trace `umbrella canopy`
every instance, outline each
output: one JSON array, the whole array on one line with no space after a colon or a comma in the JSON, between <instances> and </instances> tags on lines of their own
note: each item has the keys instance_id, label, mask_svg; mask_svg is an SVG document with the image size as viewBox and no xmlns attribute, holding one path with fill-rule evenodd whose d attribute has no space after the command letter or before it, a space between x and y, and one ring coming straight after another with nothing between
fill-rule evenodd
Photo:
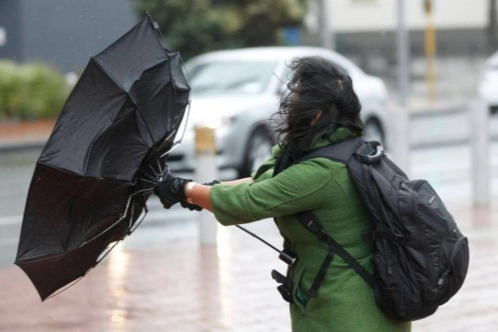
<instances>
[{"instance_id":1,"label":"umbrella canopy","mask_svg":"<svg viewBox=\"0 0 498 332\"><path fill-rule=\"evenodd\" d=\"M37 162L27 198L17 254L15 263L27 274L44 300L56 291L85 275L115 243L131 233L146 208L145 204L165 165L167 153L172 147L189 100L189 86L181 68L182 62L180 54L166 50L156 23L149 16L98 55L91 58L82 75L65 104L52 133Z\"/></svg>"}]
</instances>

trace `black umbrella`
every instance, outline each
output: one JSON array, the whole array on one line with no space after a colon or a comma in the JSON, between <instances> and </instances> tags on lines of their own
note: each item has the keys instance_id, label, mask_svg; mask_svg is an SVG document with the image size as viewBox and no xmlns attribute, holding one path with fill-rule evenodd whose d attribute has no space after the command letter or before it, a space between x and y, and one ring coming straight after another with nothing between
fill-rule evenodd
<instances>
[{"instance_id":1,"label":"black umbrella","mask_svg":"<svg viewBox=\"0 0 498 332\"><path fill-rule=\"evenodd\" d=\"M138 220L146 209L145 203L163 171L167 153L172 148L189 100L189 86L181 68L182 62L180 55L165 48L157 23L148 15L144 20L98 55L91 58L80 79L66 102L52 133L38 160L31 183L25 208L19 245L15 263L28 275L43 300L83 276L102 259L115 243L131 233L139 224Z\"/></svg>"}]
</instances>

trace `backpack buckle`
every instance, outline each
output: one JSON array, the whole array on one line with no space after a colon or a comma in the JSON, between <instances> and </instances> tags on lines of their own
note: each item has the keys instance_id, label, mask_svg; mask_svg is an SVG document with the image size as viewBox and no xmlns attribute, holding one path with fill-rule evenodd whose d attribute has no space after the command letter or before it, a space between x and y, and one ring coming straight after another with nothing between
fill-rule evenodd
<instances>
[{"instance_id":1,"label":"backpack buckle","mask_svg":"<svg viewBox=\"0 0 498 332\"><path fill-rule=\"evenodd\" d=\"M319 229L316 234L317 238L322 241L326 240L328 236L327 233L326 233L321 229Z\"/></svg>"},{"instance_id":2,"label":"backpack buckle","mask_svg":"<svg viewBox=\"0 0 498 332\"><path fill-rule=\"evenodd\" d=\"M292 297L293 291L293 284L291 280L277 271L276 270L272 270L271 275L274 280L281 285L277 286L277 289L285 301L290 303L294 303L293 296Z\"/></svg>"}]
</instances>

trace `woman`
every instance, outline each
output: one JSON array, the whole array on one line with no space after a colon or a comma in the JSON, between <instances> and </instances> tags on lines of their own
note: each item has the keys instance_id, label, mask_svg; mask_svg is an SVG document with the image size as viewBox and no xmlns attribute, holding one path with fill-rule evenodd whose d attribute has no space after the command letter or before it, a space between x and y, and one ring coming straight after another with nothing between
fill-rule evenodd
<instances>
[{"instance_id":1,"label":"woman","mask_svg":"<svg viewBox=\"0 0 498 332\"><path fill-rule=\"evenodd\" d=\"M410 331L410 322L397 321L388 317L376 306L373 291L365 281L336 254L329 266L316 296L311 296L309 291L328 252L328 246L303 227L294 214L311 209L322 223L325 230L368 270L372 271L372 243L361 241L361 234L370 230L373 226L354 187L345 165L323 158L316 158L293 164L293 161L313 149L362 135L363 124L360 118L361 105L354 91L351 79L328 61L317 57L307 57L294 60L291 65L293 76L288 86L291 92L282 102L278 114L284 116L285 121L278 131L281 143L273 148L271 158L261 166L253 177L211 186L200 184L168 174L155 190L166 209L178 202L192 210L201 207L213 212L220 223L224 225L241 224L273 217L284 239L284 249L297 255L297 263L289 269L288 275L293 284L290 308L293 331L326 331L369 332Z\"/></svg>"}]
</instances>

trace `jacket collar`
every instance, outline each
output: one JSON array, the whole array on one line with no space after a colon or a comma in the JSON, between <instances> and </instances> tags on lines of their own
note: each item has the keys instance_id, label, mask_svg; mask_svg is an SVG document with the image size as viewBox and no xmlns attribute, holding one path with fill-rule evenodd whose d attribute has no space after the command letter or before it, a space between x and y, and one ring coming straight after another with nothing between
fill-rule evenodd
<instances>
[{"instance_id":1,"label":"jacket collar","mask_svg":"<svg viewBox=\"0 0 498 332\"><path fill-rule=\"evenodd\" d=\"M349 129L345 127L340 127L328 135L324 134L319 135L313 140L309 150L317 148L331 144L334 144L348 139L358 136L354 132Z\"/></svg>"}]
</instances>

